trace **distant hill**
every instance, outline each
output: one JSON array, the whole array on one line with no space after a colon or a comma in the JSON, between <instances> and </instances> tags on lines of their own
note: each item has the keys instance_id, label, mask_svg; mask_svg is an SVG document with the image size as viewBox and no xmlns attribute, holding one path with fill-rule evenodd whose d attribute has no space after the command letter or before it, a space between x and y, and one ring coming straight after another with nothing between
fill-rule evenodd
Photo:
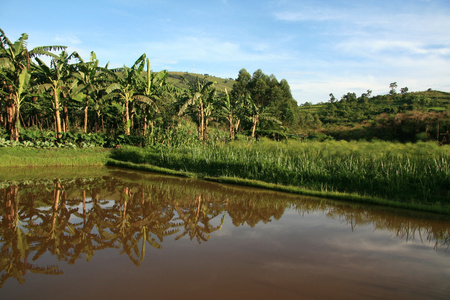
<instances>
[{"instance_id":1,"label":"distant hill","mask_svg":"<svg viewBox=\"0 0 450 300\"><path fill-rule=\"evenodd\" d=\"M386 95L379 95L373 96L366 94L357 97L355 93L348 93L340 99L331 99L327 102L314 105L306 103L299 107L300 113L312 120L312 116L321 122L319 127L315 121L316 129L336 139L356 140L363 139L373 139L394 140L404 142L412 142L420 140L437 140L442 144L450 143L450 93L430 89L426 91L397 93L394 91ZM302 129L309 129L304 125Z\"/></svg>"},{"instance_id":2,"label":"distant hill","mask_svg":"<svg viewBox=\"0 0 450 300\"><path fill-rule=\"evenodd\" d=\"M230 78L226 79L214 76L211 76L207 74L200 74L185 72L168 72L169 74L168 83L172 84L179 88L188 88L183 78L184 77L187 81L193 82L197 77L201 79L207 78L207 80L211 81L216 82L215 87L219 90L224 92L226 88L230 92L232 88L235 80Z\"/></svg>"},{"instance_id":3,"label":"distant hill","mask_svg":"<svg viewBox=\"0 0 450 300\"><path fill-rule=\"evenodd\" d=\"M345 95L340 99L336 99L335 103L328 102L324 103L312 104L305 103L300 106L300 111L304 113L323 115L328 115L325 110L336 110L335 116L343 115L341 112L351 110L359 110L364 111L366 116L372 115L372 116L384 113L392 113L416 110L435 112L446 111L450 110L450 93L448 92L433 90L430 89L426 91L412 92L404 94L388 95L377 95L369 97L357 96L351 92ZM344 116L348 119L352 118L349 116Z\"/></svg>"}]
</instances>

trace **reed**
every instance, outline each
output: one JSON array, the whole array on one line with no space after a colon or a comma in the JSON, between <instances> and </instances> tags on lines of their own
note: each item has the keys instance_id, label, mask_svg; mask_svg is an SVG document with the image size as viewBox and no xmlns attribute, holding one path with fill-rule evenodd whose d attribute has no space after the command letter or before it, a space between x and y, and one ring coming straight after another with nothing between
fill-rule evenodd
<instances>
[{"instance_id":1,"label":"reed","mask_svg":"<svg viewBox=\"0 0 450 300\"><path fill-rule=\"evenodd\" d=\"M139 163L145 163L180 171L197 173L199 177L233 177L297 187L314 191L355 194L363 196L378 197L392 201L410 204L423 204L450 205L450 147L429 143L406 144L383 142L350 142L340 141L318 142L275 142L264 140L255 143L241 142L207 145L191 145L187 147L162 147L155 149L125 148L114 152L112 158Z\"/></svg>"}]
</instances>

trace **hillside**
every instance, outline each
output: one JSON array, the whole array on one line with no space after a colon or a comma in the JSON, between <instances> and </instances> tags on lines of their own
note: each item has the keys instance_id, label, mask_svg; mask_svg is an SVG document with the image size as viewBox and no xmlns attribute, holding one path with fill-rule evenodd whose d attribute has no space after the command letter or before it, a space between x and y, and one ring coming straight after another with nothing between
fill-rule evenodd
<instances>
[{"instance_id":1,"label":"hillside","mask_svg":"<svg viewBox=\"0 0 450 300\"><path fill-rule=\"evenodd\" d=\"M450 92L430 90L425 91L408 93L404 92L400 94L393 91L386 95L371 96L366 94L359 97L354 93L348 93L339 100L331 98L329 102L315 105L309 104L303 105L298 109L302 115L313 115L320 120L321 125L313 128L336 139L372 139L395 140L405 142L434 139L442 143L448 143L450 139L449 131L450 125Z\"/></svg>"},{"instance_id":2,"label":"hillside","mask_svg":"<svg viewBox=\"0 0 450 300\"><path fill-rule=\"evenodd\" d=\"M360 104L368 104L364 102L369 102L372 107L372 112L376 115L380 113L387 112L387 110L406 110L419 107L423 110L432 111L443 111L450 110L450 93L441 91L431 90L432 89L426 91L412 92L404 95L398 94L393 97L392 95L378 95L364 99L362 96L357 99L355 95L353 100L356 100L360 105L358 105L361 109L366 109L368 105L362 105ZM331 102L312 104L305 103L300 106L300 110L304 113L317 114L321 114L323 110L330 106ZM348 96L353 94L349 93L341 98L341 100L336 100L335 105L339 107L339 104L352 102L351 101Z\"/></svg>"},{"instance_id":3,"label":"hillside","mask_svg":"<svg viewBox=\"0 0 450 300\"><path fill-rule=\"evenodd\" d=\"M205 74L200 74L184 72L168 72L169 74L168 83L174 85L179 88L187 88L187 85L184 80L183 77L188 81L193 82L196 78L203 79L207 78L207 80L216 82L215 87L220 91L225 91L226 88L230 92L234 83L234 79L226 79Z\"/></svg>"}]
</instances>

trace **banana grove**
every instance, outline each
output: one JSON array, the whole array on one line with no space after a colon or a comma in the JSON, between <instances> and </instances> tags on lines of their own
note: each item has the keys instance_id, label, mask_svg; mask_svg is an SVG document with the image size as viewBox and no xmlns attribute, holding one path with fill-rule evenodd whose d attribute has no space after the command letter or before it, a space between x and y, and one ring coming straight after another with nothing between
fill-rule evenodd
<instances>
[{"instance_id":1,"label":"banana grove","mask_svg":"<svg viewBox=\"0 0 450 300\"><path fill-rule=\"evenodd\" d=\"M17 142L27 140L35 141L29 136L48 135L57 143L72 135L101 135L109 141L106 145L163 143L175 134L179 134L183 140L189 135L190 139L205 141L215 134L222 139L234 139L237 132L254 139L258 131L269 132L274 136L286 134L286 128L295 127L297 105L291 94L287 80L278 81L274 76L266 76L260 69L251 76L245 69L240 70L239 77L230 90L217 88L217 83L206 76L184 78L184 85L176 85L168 80L170 74L166 71L152 72L149 58L143 53L132 66L112 69L108 65L100 66L96 54L92 51L89 60L85 60L76 52L68 53L65 46L58 45L44 46L27 49L28 34L23 33L16 42L11 42L0 28L0 138Z\"/></svg>"}]
</instances>

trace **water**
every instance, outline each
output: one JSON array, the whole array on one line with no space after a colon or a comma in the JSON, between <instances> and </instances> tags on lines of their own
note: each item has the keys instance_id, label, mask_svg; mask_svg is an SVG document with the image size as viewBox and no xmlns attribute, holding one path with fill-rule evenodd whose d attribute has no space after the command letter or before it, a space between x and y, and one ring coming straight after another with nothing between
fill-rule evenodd
<instances>
[{"instance_id":1,"label":"water","mask_svg":"<svg viewBox=\"0 0 450 300\"><path fill-rule=\"evenodd\" d=\"M450 220L446 217L290 195L274 192L117 169L66 168L62 169L12 169L0 171L1 224L0 239L0 299L279 299L448 299L450 292Z\"/></svg>"}]
</instances>

